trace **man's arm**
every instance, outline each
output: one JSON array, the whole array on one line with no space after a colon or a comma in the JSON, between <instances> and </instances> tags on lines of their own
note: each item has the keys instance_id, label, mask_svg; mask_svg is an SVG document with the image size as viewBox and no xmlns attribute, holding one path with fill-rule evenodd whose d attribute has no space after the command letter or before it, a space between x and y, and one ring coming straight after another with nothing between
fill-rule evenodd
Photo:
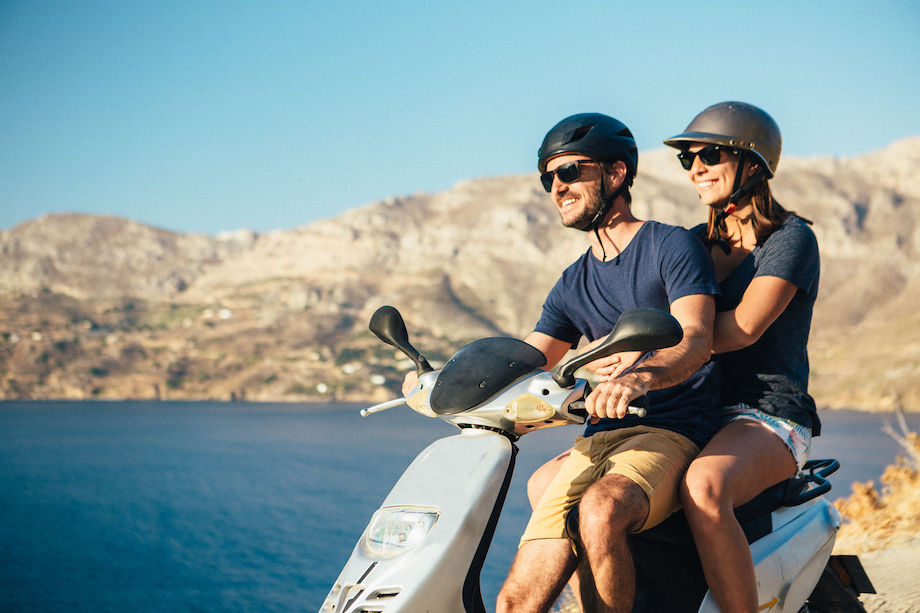
<instances>
[{"instance_id":1,"label":"man's arm","mask_svg":"<svg viewBox=\"0 0 920 613\"><path fill-rule=\"evenodd\" d=\"M546 370L550 370L562 359L571 348L570 344L541 332L533 331L523 340L527 343L541 351L546 358L546 364L543 368Z\"/></svg>"},{"instance_id":2,"label":"man's arm","mask_svg":"<svg viewBox=\"0 0 920 613\"><path fill-rule=\"evenodd\" d=\"M715 308L713 296L697 294L683 297L674 301L671 305L670 312L680 324L683 330L683 339L677 346L660 350L634 370L613 380L600 383L587 398L586 407L589 413L598 417L625 417L629 401L643 395L650 390L666 388L684 381L710 359Z\"/></svg>"}]
</instances>

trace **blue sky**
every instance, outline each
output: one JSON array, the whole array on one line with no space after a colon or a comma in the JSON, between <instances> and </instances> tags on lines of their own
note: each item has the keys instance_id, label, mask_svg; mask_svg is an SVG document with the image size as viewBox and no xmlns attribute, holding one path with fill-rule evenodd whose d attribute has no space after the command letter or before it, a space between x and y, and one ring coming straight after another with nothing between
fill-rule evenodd
<instances>
[{"instance_id":1,"label":"blue sky","mask_svg":"<svg viewBox=\"0 0 920 613\"><path fill-rule=\"evenodd\" d=\"M895 140L920 133L920 9L915 2L688 2L597 1L383 2L339 0L250 2L0 0L0 228L5 229L48 212L83 212L118 215L172 230L215 234L223 230L292 228L391 196L444 190L463 179L532 172L541 136L558 120L575 112L598 111L614 115L633 129L642 150L657 148L708 104L731 98L765 107L783 128L785 154L852 156L881 148Z\"/></svg>"}]
</instances>

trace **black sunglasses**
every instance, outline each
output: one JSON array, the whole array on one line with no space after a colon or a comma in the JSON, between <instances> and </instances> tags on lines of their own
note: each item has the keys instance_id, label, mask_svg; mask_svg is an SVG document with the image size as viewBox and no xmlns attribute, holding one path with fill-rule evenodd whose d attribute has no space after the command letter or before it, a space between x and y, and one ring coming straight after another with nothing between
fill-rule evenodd
<instances>
[{"instance_id":1,"label":"black sunglasses","mask_svg":"<svg viewBox=\"0 0 920 613\"><path fill-rule=\"evenodd\" d=\"M569 184L579 180L581 173L580 165L585 164L598 164L593 160L577 160L562 165L553 171L549 171L542 173L540 178L543 186L546 192L551 192L554 179L557 176L562 183Z\"/></svg>"},{"instance_id":2,"label":"black sunglasses","mask_svg":"<svg viewBox=\"0 0 920 613\"><path fill-rule=\"evenodd\" d=\"M694 164L694 159L698 156L703 164L709 166L719 164L722 160L721 151L727 151L736 154L738 149L725 147L718 145L711 145L701 149L696 152L682 151L676 155L684 170L690 170Z\"/></svg>"}]
</instances>

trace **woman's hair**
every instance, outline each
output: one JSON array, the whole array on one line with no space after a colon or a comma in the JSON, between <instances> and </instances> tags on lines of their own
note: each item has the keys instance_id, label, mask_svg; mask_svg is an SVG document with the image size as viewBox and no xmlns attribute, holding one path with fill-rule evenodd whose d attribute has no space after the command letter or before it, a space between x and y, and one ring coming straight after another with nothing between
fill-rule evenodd
<instances>
[{"instance_id":1,"label":"woman's hair","mask_svg":"<svg viewBox=\"0 0 920 613\"><path fill-rule=\"evenodd\" d=\"M795 215L810 225L811 221L791 211L786 210L772 195L767 178L762 176L759 183L751 190L752 216L752 223L756 238L756 244L761 245L766 242L770 235L781 226L789 215ZM710 209L706 233L706 243L712 245L720 243L723 239L722 233L726 230L724 216L720 216L721 210Z\"/></svg>"}]
</instances>

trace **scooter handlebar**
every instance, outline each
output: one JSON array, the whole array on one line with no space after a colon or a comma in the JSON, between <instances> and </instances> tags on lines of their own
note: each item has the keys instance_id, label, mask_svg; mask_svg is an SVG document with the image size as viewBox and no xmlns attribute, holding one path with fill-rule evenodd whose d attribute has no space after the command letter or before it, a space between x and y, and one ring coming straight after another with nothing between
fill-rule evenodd
<instances>
[{"instance_id":1,"label":"scooter handlebar","mask_svg":"<svg viewBox=\"0 0 920 613\"><path fill-rule=\"evenodd\" d=\"M380 412L403 405L407 403L407 398L402 397L366 408L360 410L360 415L363 417L367 417L372 414Z\"/></svg>"},{"instance_id":2,"label":"scooter handlebar","mask_svg":"<svg viewBox=\"0 0 920 613\"><path fill-rule=\"evenodd\" d=\"M571 402L568 408L570 412L578 414L583 412L586 416L587 414L585 400L578 400ZM641 418L646 416L647 410L643 407L639 407L630 405L626 408L628 413Z\"/></svg>"}]
</instances>

